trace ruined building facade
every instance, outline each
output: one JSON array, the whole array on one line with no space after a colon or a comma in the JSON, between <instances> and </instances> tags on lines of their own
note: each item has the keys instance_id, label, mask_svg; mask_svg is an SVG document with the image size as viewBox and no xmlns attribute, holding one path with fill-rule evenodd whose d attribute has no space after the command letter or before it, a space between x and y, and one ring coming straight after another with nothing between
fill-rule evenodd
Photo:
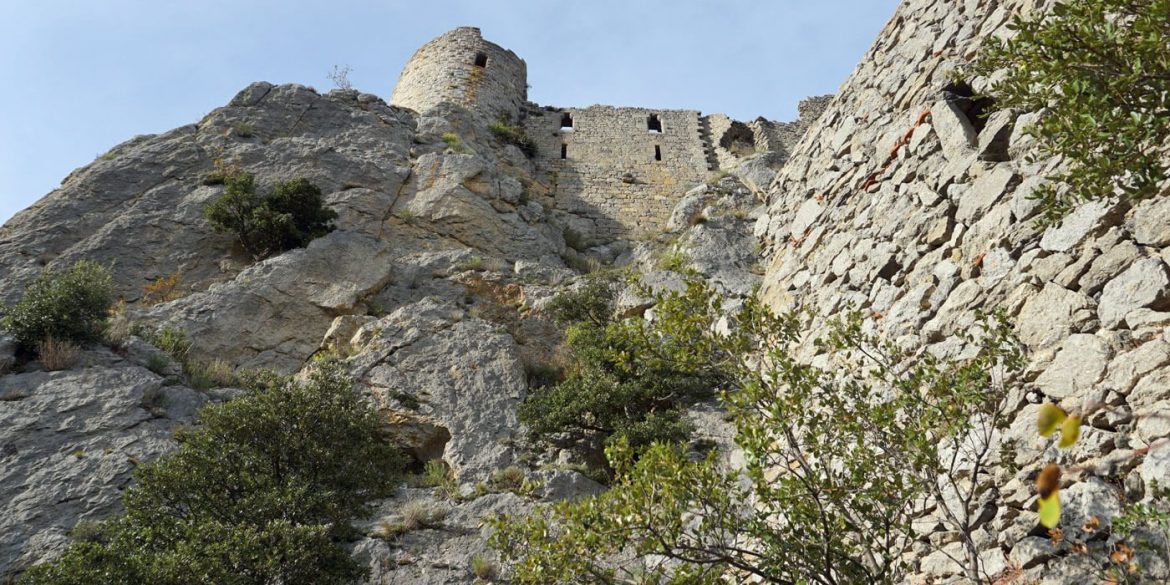
<instances>
[{"instance_id":1,"label":"ruined building facade","mask_svg":"<svg viewBox=\"0 0 1170 585\"><path fill-rule=\"evenodd\" d=\"M574 217L573 229L588 240L600 242L661 231L675 205L687 191L703 183L714 172L734 169L747 158L767 152L767 164L779 165L809 119L787 125L760 119L747 123L735 121L722 114L702 115L700 111L593 106L582 108L541 107L527 100L527 65L515 53L483 39L478 28L464 27L452 30L422 46L405 66L391 97L391 104L425 112L444 102L463 106L487 122L502 120L522 127L537 146L533 158L538 171L548 178L558 209ZM826 100L814 100L814 114L818 115Z\"/></svg>"}]
</instances>

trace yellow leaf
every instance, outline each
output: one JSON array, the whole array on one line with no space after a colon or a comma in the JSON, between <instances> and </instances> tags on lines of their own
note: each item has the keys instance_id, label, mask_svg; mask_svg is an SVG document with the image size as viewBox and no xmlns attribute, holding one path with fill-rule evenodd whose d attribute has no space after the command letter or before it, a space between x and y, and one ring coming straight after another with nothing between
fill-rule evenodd
<instances>
[{"instance_id":1,"label":"yellow leaf","mask_svg":"<svg viewBox=\"0 0 1170 585\"><path fill-rule=\"evenodd\" d=\"M1043 437L1047 437L1054 433L1059 425L1066 420L1067 415L1064 410L1054 404L1046 403L1040 409L1037 423L1039 434Z\"/></svg>"},{"instance_id":2,"label":"yellow leaf","mask_svg":"<svg viewBox=\"0 0 1170 585\"><path fill-rule=\"evenodd\" d=\"M1071 416L1065 420L1061 427L1061 439L1059 443L1059 448L1067 448L1075 444L1079 437L1081 425L1081 416Z\"/></svg>"},{"instance_id":3,"label":"yellow leaf","mask_svg":"<svg viewBox=\"0 0 1170 585\"><path fill-rule=\"evenodd\" d=\"M1061 472L1059 465L1053 464L1048 464L1037 477L1037 488L1039 493L1038 512L1040 523L1047 528L1054 528L1059 524L1061 515L1059 499L1059 491Z\"/></svg>"},{"instance_id":4,"label":"yellow leaf","mask_svg":"<svg viewBox=\"0 0 1170 585\"><path fill-rule=\"evenodd\" d=\"M1058 491L1052 493L1050 497L1040 499L1038 512L1040 523L1047 528L1054 528L1059 524L1061 514Z\"/></svg>"}]
</instances>

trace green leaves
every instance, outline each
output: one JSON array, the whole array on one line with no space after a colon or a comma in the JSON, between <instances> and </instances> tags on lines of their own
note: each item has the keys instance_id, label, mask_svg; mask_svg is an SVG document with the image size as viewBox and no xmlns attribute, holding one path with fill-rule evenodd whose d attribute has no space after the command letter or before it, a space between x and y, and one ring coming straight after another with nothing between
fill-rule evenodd
<instances>
[{"instance_id":1,"label":"green leaves","mask_svg":"<svg viewBox=\"0 0 1170 585\"><path fill-rule=\"evenodd\" d=\"M613 304L620 283L613 277L592 277L577 292L559 294L550 304L550 313L559 323L568 324L566 343L571 362L567 378L559 384L535 389L519 409L520 418L538 440L567 432L584 451L593 451L621 439L640 450L657 441L686 441L692 429L681 417L681 407L712 394L730 378L727 353L712 339L711 328L722 308L719 297L696 281L689 282L686 291L657 294L653 322L639 318L615 319Z\"/></svg>"},{"instance_id":2,"label":"green leaves","mask_svg":"<svg viewBox=\"0 0 1170 585\"><path fill-rule=\"evenodd\" d=\"M306 179L299 178L277 184L271 193L263 197L257 195L253 174L237 173L224 177L225 193L205 209L205 216L215 231L233 233L246 251L256 259L261 259L283 251L305 246L312 240L332 231L331 221L337 218L336 212L324 207L321 190Z\"/></svg>"},{"instance_id":3,"label":"green leaves","mask_svg":"<svg viewBox=\"0 0 1170 585\"><path fill-rule=\"evenodd\" d=\"M1080 203L1087 201L1148 198L1157 194L1157 186L1168 176L1165 162L1159 153L1170 138L1170 39L1170 0L1082 0L1057 3L1051 13L1031 20L1017 16L1009 26L1017 34L1006 40L988 37L973 68L976 74L998 79L990 89L1000 107L1044 112L1027 131L1038 140L1042 156L1064 158L1068 168L1050 177L1051 182L1032 194L1043 203L1042 224L1057 223Z\"/></svg>"},{"instance_id":4,"label":"green leaves","mask_svg":"<svg viewBox=\"0 0 1170 585\"><path fill-rule=\"evenodd\" d=\"M85 345L100 341L106 329L109 311L113 303L112 276L109 269L95 261L81 260L62 272L44 271L25 291L19 302L7 308L0 325L14 336L25 351L35 351L37 344L49 338Z\"/></svg>"},{"instance_id":5,"label":"green leaves","mask_svg":"<svg viewBox=\"0 0 1170 585\"><path fill-rule=\"evenodd\" d=\"M753 576L766 583L896 583L904 576L904 554L923 539L912 528L925 502L945 500L939 486L948 486L953 514L962 514L958 502L977 498L972 477L980 478L992 433L1007 422L1003 419L1007 380L1023 366L1020 351L1003 316L990 318L967 336L975 355L958 363L907 354L868 334L861 314L854 312L837 321L817 343L820 353L815 366L793 356L789 349L806 341L811 316L797 312L777 315L753 297L733 317L737 326L728 334L716 334L715 323L724 316L708 290L698 287L658 303L655 333L687 336L691 346L708 348L706 353L724 374L722 399L736 428L736 440L744 458L743 468L730 468L713 452L701 457L676 441L659 441L639 448L628 436L612 435L606 453L615 478L610 490L594 498L561 503L532 517L494 520L493 545L514 564L516 583L711 583ZM969 533L981 510L968 507L966 516L948 521L959 534Z\"/></svg>"},{"instance_id":6,"label":"green leaves","mask_svg":"<svg viewBox=\"0 0 1170 585\"><path fill-rule=\"evenodd\" d=\"M59 561L33 568L22 583L137 583L182 584L349 583L362 572L348 554L334 543L345 535L350 520L364 512L366 500L389 493L402 467L402 455L382 438L380 421L340 370L328 365L314 372L305 384L270 374L248 377L249 393L232 401L205 407L199 414L200 427L179 434L180 449L136 470L136 482L124 495L126 514L105 523L100 538L73 545Z\"/></svg>"}]
</instances>

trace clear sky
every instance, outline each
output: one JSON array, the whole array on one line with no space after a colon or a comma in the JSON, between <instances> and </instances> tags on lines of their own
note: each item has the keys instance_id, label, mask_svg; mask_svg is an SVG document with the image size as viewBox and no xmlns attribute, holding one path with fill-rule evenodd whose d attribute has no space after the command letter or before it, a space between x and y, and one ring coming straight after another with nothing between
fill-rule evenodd
<instances>
[{"instance_id":1,"label":"clear sky","mask_svg":"<svg viewBox=\"0 0 1170 585\"><path fill-rule=\"evenodd\" d=\"M136 134L156 133L197 121L251 82L300 83L327 90L332 87L325 74L335 65L350 65L353 87L388 98L398 73L417 47L455 26L479 26L487 39L512 50L527 61L531 100L543 105L584 106L595 104L695 109L726 113L738 119L793 119L797 102L805 96L835 92L893 13L899 0L328 0L5 0L0 21L0 185L0 223L54 189L68 173Z\"/></svg>"}]
</instances>

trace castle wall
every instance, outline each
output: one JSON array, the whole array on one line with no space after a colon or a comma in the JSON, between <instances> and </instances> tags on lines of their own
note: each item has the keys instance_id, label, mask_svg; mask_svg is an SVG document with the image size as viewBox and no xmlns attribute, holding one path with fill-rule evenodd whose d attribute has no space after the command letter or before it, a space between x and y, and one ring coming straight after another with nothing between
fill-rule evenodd
<instances>
[{"instance_id":1,"label":"castle wall","mask_svg":"<svg viewBox=\"0 0 1170 585\"><path fill-rule=\"evenodd\" d=\"M427 43L414 54L401 73L390 100L390 104L424 112L443 102L456 103L480 114L487 120L492 121L502 116L515 121L527 99L526 63L512 52L483 39L479 29L474 27L461 27L448 32ZM486 57L486 62L481 66L477 65L477 56Z\"/></svg>"},{"instance_id":2,"label":"castle wall","mask_svg":"<svg viewBox=\"0 0 1170 585\"><path fill-rule=\"evenodd\" d=\"M620 236L659 232L663 229L675 205L685 192L706 180L707 162L701 132L699 112L688 110L661 110L593 106L555 111L530 111L525 123L527 133L538 144L537 167L552 177L557 208L587 221L588 225L578 223L573 227L593 241L608 241ZM648 117L656 115L663 130L657 133L648 131ZM571 131L561 129L563 111L569 113L574 123ZM561 158L563 145L566 158Z\"/></svg>"}]
</instances>

